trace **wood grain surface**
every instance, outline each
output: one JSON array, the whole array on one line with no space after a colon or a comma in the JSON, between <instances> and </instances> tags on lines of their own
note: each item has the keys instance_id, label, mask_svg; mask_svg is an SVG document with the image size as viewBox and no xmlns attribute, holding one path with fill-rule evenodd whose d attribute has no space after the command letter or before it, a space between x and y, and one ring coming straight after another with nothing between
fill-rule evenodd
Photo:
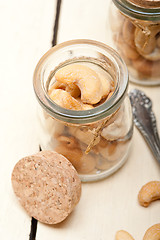
<instances>
[{"instance_id":1,"label":"wood grain surface","mask_svg":"<svg viewBox=\"0 0 160 240\"><path fill-rule=\"evenodd\" d=\"M18 160L25 156L39 151L39 145L38 136L36 130L36 111L37 101L33 92L32 79L35 66L42 55L51 47L53 34L53 29L56 7L56 0L44 0L21 0L10 0L4 1L0 0L0 30L1 34L0 43L0 81L1 85L0 90L0 199L0 239L10 240L29 239L31 219L21 207L14 195L11 184L11 173L14 166ZM135 128L131 152L127 162L121 169L111 176L102 181L91 183L82 184L82 196L80 202L71 215L62 223L55 226L49 226L44 224L38 223L37 232L37 240L49 240L53 239L60 240L70 240L74 239L79 240L113 240L117 230L124 229L134 236L135 239L142 239L145 231L152 225L160 222L160 201L153 202L148 208L144 208L139 205L137 199L137 195L142 185L149 181L160 179L160 168L139 132ZM63 0L61 9L58 36L58 43L71 39L82 38L87 38L97 40L111 45L109 30L109 22L108 13L109 1L105 0ZM153 100L153 109L157 118L158 129L160 129L160 87L140 87L136 85L130 84L129 89L137 88L142 90Z\"/></svg>"}]
</instances>

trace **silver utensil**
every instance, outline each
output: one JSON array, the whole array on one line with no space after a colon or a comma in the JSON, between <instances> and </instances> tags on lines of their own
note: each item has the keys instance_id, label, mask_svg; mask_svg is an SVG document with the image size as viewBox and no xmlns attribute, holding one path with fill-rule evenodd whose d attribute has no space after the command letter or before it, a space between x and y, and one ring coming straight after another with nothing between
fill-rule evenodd
<instances>
[{"instance_id":1,"label":"silver utensil","mask_svg":"<svg viewBox=\"0 0 160 240\"><path fill-rule=\"evenodd\" d=\"M156 119L155 115L152 110L152 102L150 98L145 95L145 93L137 89L133 89L135 90L130 91L129 96L131 102L133 114L134 122L136 126L139 130L145 139L149 146L154 156L159 163L160 163L160 139L159 137L156 123Z\"/></svg>"}]
</instances>

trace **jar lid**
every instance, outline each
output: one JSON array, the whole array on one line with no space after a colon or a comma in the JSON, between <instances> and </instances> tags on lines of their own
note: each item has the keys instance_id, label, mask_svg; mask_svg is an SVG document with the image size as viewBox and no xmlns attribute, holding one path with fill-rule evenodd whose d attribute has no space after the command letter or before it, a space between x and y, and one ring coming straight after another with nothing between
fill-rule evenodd
<instances>
[{"instance_id":1,"label":"jar lid","mask_svg":"<svg viewBox=\"0 0 160 240\"><path fill-rule=\"evenodd\" d=\"M155 8L160 7L160 0L129 0L127 1L139 7L148 8Z\"/></svg>"},{"instance_id":2,"label":"jar lid","mask_svg":"<svg viewBox=\"0 0 160 240\"><path fill-rule=\"evenodd\" d=\"M113 2L116 6L121 12L129 17L136 19L150 21L160 21L160 0L112 0Z\"/></svg>"}]
</instances>

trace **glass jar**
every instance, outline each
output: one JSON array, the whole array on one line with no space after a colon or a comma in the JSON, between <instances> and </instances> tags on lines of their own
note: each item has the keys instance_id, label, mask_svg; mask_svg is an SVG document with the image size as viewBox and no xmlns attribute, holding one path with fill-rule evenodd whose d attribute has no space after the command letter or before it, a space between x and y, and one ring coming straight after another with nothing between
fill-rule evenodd
<instances>
[{"instance_id":1,"label":"glass jar","mask_svg":"<svg viewBox=\"0 0 160 240\"><path fill-rule=\"evenodd\" d=\"M40 139L41 149L54 150L68 158L77 170L82 181L95 181L108 176L114 172L122 166L127 158L133 131L133 123L131 105L127 94L128 76L126 65L117 53L111 48L99 42L88 40L74 40L62 43L50 49L40 60L35 69L33 82L35 93L40 104L38 109L39 123L38 131ZM95 71L110 79L114 84L114 90L106 100L101 104L91 109L78 111L64 108L56 104L49 96L48 91L55 81L54 76L57 71L68 65L77 63L88 66Z\"/></svg>"},{"instance_id":2,"label":"glass jar","mask_svg":"<svg viewBox=\"0 0 160 240\"><path fill-rule=\"evenodd\" d=\"M109 16L113 42L121 56L125 61L127 65L129 73L129 78L132 82L143 85L156 85L160 84L160 0L120 0L113 0L110 5Z\"/></svg>"}]
</instances>

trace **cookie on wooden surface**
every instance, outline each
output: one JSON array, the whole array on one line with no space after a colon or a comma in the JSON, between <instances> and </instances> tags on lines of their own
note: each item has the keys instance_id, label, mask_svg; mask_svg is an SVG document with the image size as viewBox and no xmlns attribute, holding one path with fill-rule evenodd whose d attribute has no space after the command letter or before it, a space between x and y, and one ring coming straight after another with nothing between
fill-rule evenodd
<instances>
[{"instance_id":1,"label":"cookie on wooden surface","mask_svg":"<svg viewBox=\"0 0 160 240\"><path fill-rule=\"evenodd\" d=\"M56 224L64 220L72 211L77 203L79 202L81 193L81 182L79 177L75 169L72 165L66 158L59 154L53 151L42 151L36 154L26 157L20 160L15 166L12 173L12 184L14 191L20 202L23 207L24 207L28 214L41 222L49 224Z\"/></svg>"}]
</instances>

